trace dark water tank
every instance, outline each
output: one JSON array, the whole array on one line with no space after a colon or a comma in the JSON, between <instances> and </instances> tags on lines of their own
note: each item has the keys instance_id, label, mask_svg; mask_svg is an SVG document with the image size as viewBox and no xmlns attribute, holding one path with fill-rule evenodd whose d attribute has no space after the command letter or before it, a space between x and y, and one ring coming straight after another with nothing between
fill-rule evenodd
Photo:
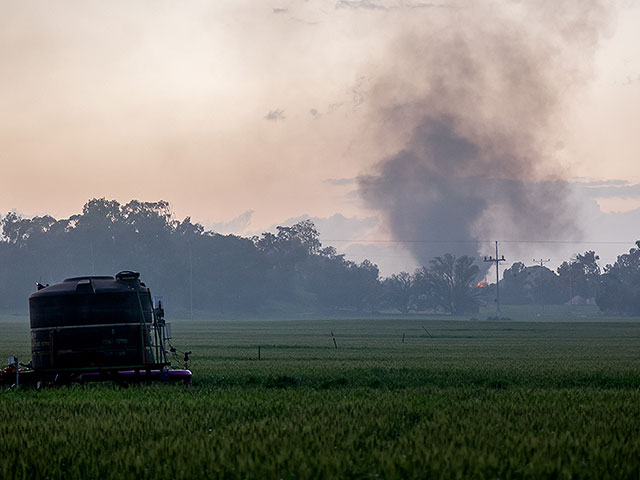
<instances>
[{"instance_id":1,"label":"dark water tank","mask_svg":"<svg viewBox=\"0 0 640 480\"><path fill-rule=\"evenodd\" d=\"M60 283L41 288L29 297L33 368L41 370L74 370L142 368L154 363L150 339L150 330L153 320L153 306L149 290L139 279L138 272L119 272L115 277L107 276L93 276L69 278Z\"/></svg>"}]
</instances>

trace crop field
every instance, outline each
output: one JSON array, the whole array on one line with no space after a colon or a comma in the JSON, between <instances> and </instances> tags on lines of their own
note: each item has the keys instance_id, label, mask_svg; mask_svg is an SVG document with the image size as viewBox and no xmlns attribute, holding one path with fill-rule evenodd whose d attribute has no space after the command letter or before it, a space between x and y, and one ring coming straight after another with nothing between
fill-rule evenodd
<instances>
[{"instance_id":1,"label":"crop field","mask_svg":"<svg viewBox=\"0 0 640 480\"><path fill-rule=\"evenodd\" d=\"M530 311L511 321L459 320L431 317L307 320L174 320L173 329L175 346L193 351L194 385L138 385L125 388L108 383L37 390L0 390L0 478L94 479L141 478L622 478L640 478L640 322L603 322L601 318L573 317L568 321L527 321ZM0 317L0 359L16 354L22 359L30 358L27 317Z\"/></svg>"}]
</instances>

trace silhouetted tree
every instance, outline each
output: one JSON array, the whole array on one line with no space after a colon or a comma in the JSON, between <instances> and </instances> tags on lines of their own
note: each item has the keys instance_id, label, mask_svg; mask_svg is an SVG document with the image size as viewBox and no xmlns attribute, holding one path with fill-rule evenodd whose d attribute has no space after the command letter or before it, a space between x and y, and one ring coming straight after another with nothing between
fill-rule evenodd
<instances>
[{"instance_id":1,"label":"silhouetted tree","mask_svg":"<svg viewBox=\"0 0 640 480\"><path fill-rule=\"evenodd\" d=\"M600 309L606 312L623 314L628 315L640 315L640 241L636 241L636 247L629 250L629 253L618 256L616 262L612 265L606 265L604 274L601 277L601 282L596 297L596 302Z\"/></svg>"},{"instance_id":2,"label":"silhouetted tree","mask_svg":"<svg viewBox=\"0 0 640 480\"><path fill-rule=\"evenodd\" d=\"M557 270L560 282L560 287L564 295L565 301L570 301L576 296L580 296L585 299L590 299L596 297L600 279L601 270L598 264L599 256L593 251L588 251L583 254L578 254L568 262L564 262L559 266Z\"/></svg>"},{"instance_id":3,"label":"silhouetted tree","mask_svg":"<svg viewBox=\"0 0 640 480\"><path fill-rule=\"evenodd\" d=\"M504 270L503 274L503 278L500 283L500 287L501 301L507 304L529 304L533 302L532 293L532 277L531 272L523 262L514 262L511 267Z\"/></svg>"},{"instance_id":4,"label":"silhouetted tree","mask_svg":"<svg viewBox=\"0 0 640 480\"><path fill-rule=\"evenodd\" d=\"M402 314L406 314L414 308L416 295L414 289L414 277L409 273L404 271L397 274L393 274L389 277L384 279L382 284L383 300L385 306L399 310Z\"/></svg>"},{"instance_id":5,"label":"silhouetted tree","mask_svg":"<svg viewBox=\"0 0 640 480\"><path fill-rule=\"evenodd\" d=\"M301 276L304 280L303 284L308 291L316 296L320 305L325 308L348 308L360 311L373 309L377 303L379 283L378 278L379 271L377 266L366 260L360 264L345 259L343 255L329 254L325 254L311 256L299 269Z\"/></svg>"},{"instance_id":6,"label":"silhouetted tree","mask_svg":"<svg viewBox=\"0 0 640 480\"><path fill-rule=\"evenodd\" d=\"M500 281L500 287L501 301L506 304L560 304L566 302L565 298L559 284L560 280L557 274L545 266L536 265L532 266L526 266L521 262L516 262L509 268L504 271L503 277Z\"/></svg>"},{"instance_id":7,"label":"silhouetted tree","mask_svg":"<svg viewBox=\"0 0 640 480\"><path fill-rule=\"evenodd\" d=\"M478 303L475 290L476 278L479 272L479 267L474 264L475 260L471 257L464 255L459 257L449 254L443 256L435 257L428 268L419 269L415 275L419 278L418 282L427 296L432 299L435 305L445 311L454 314L474 313L478 311Z\"/></svg>"}]
</instances>

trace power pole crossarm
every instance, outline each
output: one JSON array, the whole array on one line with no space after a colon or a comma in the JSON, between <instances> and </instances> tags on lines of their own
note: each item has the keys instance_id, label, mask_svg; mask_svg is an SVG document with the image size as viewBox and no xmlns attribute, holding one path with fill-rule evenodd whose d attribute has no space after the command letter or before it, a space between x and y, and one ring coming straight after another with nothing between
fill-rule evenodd
<instances>
[{"instance_id":1,"label":"power pole crossarm","mask_svg":"<svg viewBox=\"0 0 640 480\"><path fill-rule=\"evenodd\" d=\"M495 258L491 256L484 256L484 262L488 262L495 263L496 269L496 309L498 318L500 314L500 307L499 284L499 263L507 260L503 257L505 256L499 257L499 252L498 241L495 241Z\"/></svg>"}]
</instances>

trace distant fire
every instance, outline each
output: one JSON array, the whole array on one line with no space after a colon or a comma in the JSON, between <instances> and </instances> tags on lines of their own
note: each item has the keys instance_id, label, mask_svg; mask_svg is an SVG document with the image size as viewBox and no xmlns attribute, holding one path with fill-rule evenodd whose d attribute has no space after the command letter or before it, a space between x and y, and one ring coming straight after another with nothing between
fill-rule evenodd
<instances>
[{"instance_id":1,"label":"distant fire","mask_svg":"<svg viewBox=\"0 0 640 480\"><path fill-rule=\"evenodd\" d=\"M488 286L488 284L485 280L481 280L483 281L478 282L476 286L478 288L483 288Z\"/></svg>"}]
</instances>

